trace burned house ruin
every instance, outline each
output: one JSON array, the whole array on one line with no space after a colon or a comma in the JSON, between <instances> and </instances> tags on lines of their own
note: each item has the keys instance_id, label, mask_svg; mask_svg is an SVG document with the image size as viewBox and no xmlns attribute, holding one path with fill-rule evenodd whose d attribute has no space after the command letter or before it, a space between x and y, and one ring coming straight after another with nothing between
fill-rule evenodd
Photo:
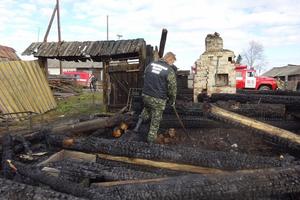
<instances>
[{"instance_id":1,"label":"burned house ruin","mask_svg":"<svg viewBox=\"0 0 300 200\"><path fill-rule=\"evenodd\" d=\"M194 79L194 101L197 101L197 95L204 92L210 95L213 93L236 93L235 80L235 66L233 62L235 56L233 51L225 49L223 49L223 40L217 32L213 34L208 34L205 39L205 51L195 63L196 65L196 73Z\"/></svg>"}]
</instances>

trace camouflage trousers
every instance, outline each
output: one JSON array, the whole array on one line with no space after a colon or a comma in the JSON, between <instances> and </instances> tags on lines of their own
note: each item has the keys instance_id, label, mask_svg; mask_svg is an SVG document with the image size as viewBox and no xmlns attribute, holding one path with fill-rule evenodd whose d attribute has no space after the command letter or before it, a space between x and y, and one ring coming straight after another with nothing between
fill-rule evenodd
<instances>
[{"instance_id":1,"label":"camouflage trousers","mask_svg":"<svg viewBox=\"0 0 300 200\"><path fill-rule=\"evenodd\" d=\"M141 118L142 116L143 121L150 119L150 127L149 132L147 138L148 142L154 142L157 136L157 132L159 128L160 122L162 118L162 115L166 105L166 100L161 99L153 97L143 94L144 108L140 116Z\"/></svg>"}]
</instances>

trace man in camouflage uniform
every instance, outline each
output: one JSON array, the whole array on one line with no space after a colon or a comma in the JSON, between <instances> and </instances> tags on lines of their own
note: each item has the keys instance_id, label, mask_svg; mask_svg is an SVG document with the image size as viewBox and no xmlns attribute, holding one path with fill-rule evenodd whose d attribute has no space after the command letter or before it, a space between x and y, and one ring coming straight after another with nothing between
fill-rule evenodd
<instances>
[{"instance_id":1,"label":"man in camouflage uniform","mask_svg":"<svg viewBox=\"0 0 300 200\"><path fill-rule=\"evenodd\" d=\"M176 59L175 54L171 52L167 52L162 59L153 62L149 64L146 68L144 72L144 79L143 94L144 108L140 116L137 124L133 131L137 132L142 122L150 119L150 129L147 138L148 142L155 142L156 138L163 112L167 103L171 105L171 106L175 106L177 88L176 77L176 68L173 64Z\"/></svg>"},{"instance_id":2,"label":"man in camouflage uniform","mask_svg":"<svg viewBox=\"0 0 300 200\"><path fill-rule=\"evenodd\" d=\"M279 90L285 90L285 82L283 81L278 77L277 76L276 81L278 89Z\"/></svg>"}]
</instances>

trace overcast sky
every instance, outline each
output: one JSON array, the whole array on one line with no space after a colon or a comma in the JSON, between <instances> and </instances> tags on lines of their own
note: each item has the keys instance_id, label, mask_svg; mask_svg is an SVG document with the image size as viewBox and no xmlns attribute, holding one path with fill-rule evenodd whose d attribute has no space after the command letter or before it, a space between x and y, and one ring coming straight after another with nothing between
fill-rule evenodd
<instances>
[{"instance_id":1,"label":"overcast sky","mask_svg":"<svg viewBox=\"0 0 300 200\"><path fill-rule=\"evenodd\" d=\"M169 1L159 0L61 0L61 16L62 40L69 41L106 40L106 16L109 15L109 39L118 40L117 34L123 35L122 39L144 38L147 43L153 46L159 46L162 28L168 29L167 43L165 51L173 51L177 56L176 65L181 69L189 69L204 51L204 40L207 34L219 32L224 42L224 48L233 50L236 56L248 47L249 42L253 40L263 44L267 61L267 68L282 66L288 64L300 64L300 0L178 0ZM13 47L20 55L31 42L42 41L48 25L56 0L0 0L0 44ZM57 27L55 19L48 41L57 41Z\"/></svg>"}]
</instances>

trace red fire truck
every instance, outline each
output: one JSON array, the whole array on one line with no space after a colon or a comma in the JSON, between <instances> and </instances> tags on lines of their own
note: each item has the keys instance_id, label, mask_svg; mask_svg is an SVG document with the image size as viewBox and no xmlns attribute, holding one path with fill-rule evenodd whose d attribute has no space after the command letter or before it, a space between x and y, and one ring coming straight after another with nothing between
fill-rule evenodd
<instances>
[{"instance_id":1,"label":"red fire truck","mask_svg":"<svg viewBox=\"0 0 300 200\"><path fill-rule=\"evenodd\" d=\"M91 74L87 72L75 71L67 71L63 72L63 74L70 77L74 77L75 78L77 83L80 85L84 86L85 87L89 87Z\"/></svg>"},{"instance_id":2,"label":"red fire truck","mask_svg":"<svg viewBox=\"0 0 300 200\"><path fill-rule=\"evenodd\" d=\"M277 84L275 79L273 78L262 76L256 76L256 71L252 68L248 68L247 66L243 65L238 65L240 66L236 66L235 71L236 69L236 88L239 89L245 89L264 90L276 90L277 88Z\"/></svg>"}]
</instances>

